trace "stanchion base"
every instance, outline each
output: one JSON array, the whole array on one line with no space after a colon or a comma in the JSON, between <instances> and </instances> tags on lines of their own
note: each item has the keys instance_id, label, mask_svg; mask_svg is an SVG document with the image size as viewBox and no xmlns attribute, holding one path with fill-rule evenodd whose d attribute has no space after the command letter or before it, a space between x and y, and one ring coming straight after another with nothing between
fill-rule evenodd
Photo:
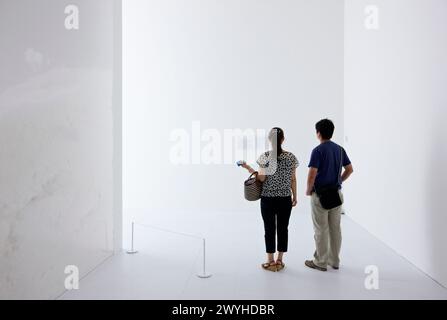
<instances>
[{"instance_id":1,"label":"stanchion base","mask_svg":"<svg viewBox=\"0 0 447 320\"><path fill-rule=\"evenodd\" d=\"M126 253L131 255L134 254L138 253L138 251L134 250L130 250L126 251Z\"/></svg>"},{"instance_id":2,"label":"stanchion base","mask_svg":"<svg viewBox=\"0 0 447 320\"><path fill-rule=\"evenodd\" d=\"M212 274L197 274L197 277L204 279L212 277Z\"/></svg>"}]
</instances>

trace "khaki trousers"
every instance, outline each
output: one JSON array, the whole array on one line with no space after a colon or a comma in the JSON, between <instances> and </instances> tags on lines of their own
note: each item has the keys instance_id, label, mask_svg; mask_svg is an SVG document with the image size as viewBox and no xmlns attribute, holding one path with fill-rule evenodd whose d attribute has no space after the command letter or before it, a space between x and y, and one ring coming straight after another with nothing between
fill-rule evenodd
<instances>
[{"instance_id":1,"label":"khaki trousers","mask_svg":"<svg viewBox=\"0 0 447 320\"><path fill-rule=\"evenodd\" d=\"M314 191L311 198L311 206L314 231L314 236L316 248L313 261L315 265L326 269L328 265L339 268L340 260L339 256L342 242L341 225L341 220L342 206L329 210L327 210L322 207L319 199ZM343 195L340 190L341 199L343 200Z\"/></svg>"}]
</instances>

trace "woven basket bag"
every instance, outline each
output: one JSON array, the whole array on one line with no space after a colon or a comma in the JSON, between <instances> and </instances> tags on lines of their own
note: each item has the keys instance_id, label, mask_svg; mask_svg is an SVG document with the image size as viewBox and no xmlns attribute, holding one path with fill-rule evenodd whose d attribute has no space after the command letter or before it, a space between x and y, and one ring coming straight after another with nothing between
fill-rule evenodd
<instances>
[{"instance_id":1,"label":"woven basket bag","mask_svg":"<svg viewBox=\"0 0 447 320\"><path fill-rule=\"evenodd\" d=\"M256 179L258 172L254 172L244 183L244 195L246 200L251 201L256 201L260 199L261 197L262 187L262 183Z\"/></svg>"}]
</instances>

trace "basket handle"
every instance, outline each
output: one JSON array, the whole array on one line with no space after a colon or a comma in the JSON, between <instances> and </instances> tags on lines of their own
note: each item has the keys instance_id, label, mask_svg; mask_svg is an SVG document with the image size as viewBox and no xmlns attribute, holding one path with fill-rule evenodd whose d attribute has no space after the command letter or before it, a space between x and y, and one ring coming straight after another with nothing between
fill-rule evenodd
<instances>
[{"instance_id":1,"label":"basket handle","mask_svg":"<svg viewBox=\"0 0 447 320\"><path fill-rule=\"evenodd\" d=\"M250 180L253 176L257 176L258 174L258 172L257 171L253 172L249 177L248 180Z\"/></svg>"}]
</instances>

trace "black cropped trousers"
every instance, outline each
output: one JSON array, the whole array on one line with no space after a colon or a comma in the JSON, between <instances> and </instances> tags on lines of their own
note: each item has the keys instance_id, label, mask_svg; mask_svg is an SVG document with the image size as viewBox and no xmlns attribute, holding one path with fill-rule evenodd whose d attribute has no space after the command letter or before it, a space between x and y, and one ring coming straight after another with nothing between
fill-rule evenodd
<instances>
[{"instance_id":1,"label":"black cropped trousers","mask_svg":"<svg viewBox=\"0 0 447 320\"><path fill-rule=\"evenodd\" d=\"M292 200L290 196L288 197L261 197L261 211L264 224L266 253L287 252L288 248L288 229L292 208ZM277 238L277 248L276 245L276 236Z\"/></svg>"}]
</instances>

